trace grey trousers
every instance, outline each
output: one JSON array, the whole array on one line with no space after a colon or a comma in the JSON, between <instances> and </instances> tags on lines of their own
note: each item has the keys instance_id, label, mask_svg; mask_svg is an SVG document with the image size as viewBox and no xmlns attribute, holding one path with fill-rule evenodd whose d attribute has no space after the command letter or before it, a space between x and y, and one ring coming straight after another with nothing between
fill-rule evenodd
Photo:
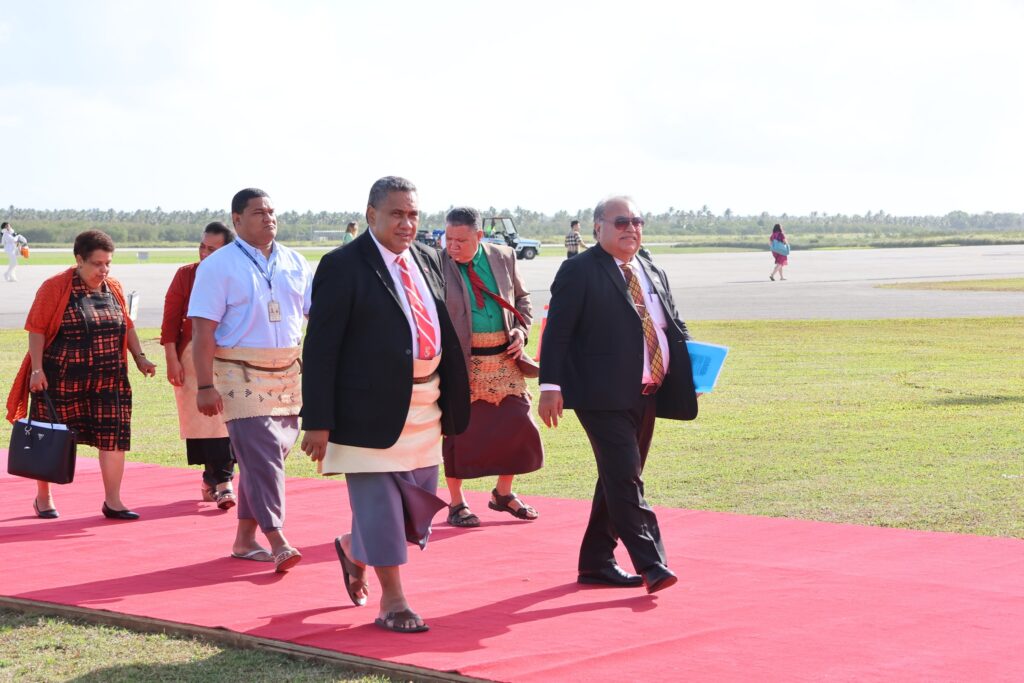
<instances>
[{"instance_id":1,"label":"grey trousers","mask_svg":"<svg viewBox=\"0 0 1024 683\"><path fill-rule=\"evenodd\" d=\"M395 478L400 478L432 494L436 494L438 483L439 466L435 465L406 472L358 473L345 474L352 516L352 557L372 567L385 567L398 566L408 562L407 547L409 543L405 528L406 508Z\"/></svg>"},{"instance_id":2,"label":"grey trousers","mask_svg":"<svg viewBox=\"0 0 1024 683\"><path fill-rule=\"evenodd\" d=\"M284 462L285 457L294 444L299 434L299 416L284 416L280 417L262 416L227 421L226 425L239 469L237 492L238 519L254 519L264 533L278 531L283 528L285 513L285 485Z\"/></svg>"}]
</instances>

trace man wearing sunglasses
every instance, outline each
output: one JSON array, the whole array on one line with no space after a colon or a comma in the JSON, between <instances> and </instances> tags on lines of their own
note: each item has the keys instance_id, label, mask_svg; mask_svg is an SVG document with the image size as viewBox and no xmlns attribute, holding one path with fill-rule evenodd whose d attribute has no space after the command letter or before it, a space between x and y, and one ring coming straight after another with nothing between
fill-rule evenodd
<instances>
[{"instance_id":1,"label":"man wearing sunglasses","mask_svg":"<svg viewBox=\"0 0 1024 683\"><path fill-rule=\"evenodd\" d=\"M665 273L649 260L637 256L642 244L644 221L631 197L619 196L600 201L594 212L596 246L563 263L552 284L548 320L542 342L539 415L548 427L556 427L564 407L574 409L591 442L599 472L589 522L580 548L578 583L621 587L644 586L650 594L675 584L678 578L668 567L655 513L645 500L642 472L651 443L656 417L693 420L698 411L689 356L686 347L687 327L678 317ZM618 566L613 552L620 539L629 555L637 574L627 572Z\"/></svg>"}]
</instances>

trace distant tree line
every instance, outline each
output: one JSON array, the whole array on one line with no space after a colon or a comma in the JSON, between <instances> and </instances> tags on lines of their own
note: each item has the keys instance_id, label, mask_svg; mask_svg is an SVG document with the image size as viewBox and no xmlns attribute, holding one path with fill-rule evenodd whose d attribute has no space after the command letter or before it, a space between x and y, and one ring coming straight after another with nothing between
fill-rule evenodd
<instances>
[{"instance_id":1,"label":"distant tree line","mask_svg":"<svg viewBox=\"0 0 1024 683\"><path fill-rule=\"evenodd\" d=\"M942 216L897 216L881 211L853 215L812 212L807 215L776 215L765 212L755 215L736 215L729 208L717 215L705 205L698 210L669 209L663 213L648 215L645 232L652 235L688 237L709 236L763 236L778 222L792 233L802 235L852 234L869 236L966 234L1024 230L1024 214L987 212L976 215L957 210ZM87 209L40 210L12 206L0 211L0 220L10 221L17 231L35 244L70 244L80 231L92 228L104 230L120 244L193 243L207 223L218 220L231 224L227 212L206 209L195 211L165 211L160 208L130 211ZM285 241L314 241L316 231L342 231L350 220L365 228L364 212L287 212L278 213L279 238ZM547 214L518 207L512 210L489 207L482 214L512 216L523 235L540 238L557 238L567 233L571 219L581 220L586 235L592 222L592 209ZM445 211L421 215L420 229L443 228Z\"/></svg>"}]
</instances>

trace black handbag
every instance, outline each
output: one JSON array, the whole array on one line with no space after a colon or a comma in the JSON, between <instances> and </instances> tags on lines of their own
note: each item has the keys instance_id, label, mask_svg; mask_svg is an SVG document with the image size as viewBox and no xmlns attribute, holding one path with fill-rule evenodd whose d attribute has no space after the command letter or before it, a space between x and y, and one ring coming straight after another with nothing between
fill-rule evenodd
<instances>
[{"instance_id":1,"label":"black handbag","mask_svg":"<svg viewBox=\"0 0 1024 683\"><path fill-rule=\"evenodd\" d=\"M50 422L31 420L31 409L28 416L14 423L8 451L8 473L12 475L59 484L72 483L75 471L77 435L73 429L58 423L55 408L47 392L43 391L41 396L45 399L49 412Z\"/></svg>"}]
</instances>

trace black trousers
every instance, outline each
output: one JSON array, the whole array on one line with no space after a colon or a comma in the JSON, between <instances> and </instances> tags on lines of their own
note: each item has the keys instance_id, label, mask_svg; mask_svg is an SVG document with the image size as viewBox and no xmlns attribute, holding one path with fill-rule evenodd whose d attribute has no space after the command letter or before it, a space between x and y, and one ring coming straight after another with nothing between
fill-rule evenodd
<instances>
[{"instance_id":1,"label":"black trousers","mask_svg":"<svg viewBox=\"0 0 1024 683\"><path fill-rule=\"evenodd\" d=\"M656 515L645 500L642 473L653 435L656 409L655 395L638 395L632 409L621 411L580 410L575 411L590 440L597 464L598 476L588 525L581 544L578 569L582 571L594 571L616 564L613 553L619 538L626 548L635 570L641 572L656 563L667 564Z\"/></svg>"},{"instance_id":2,"label":"black trousers","mask_svg":"<svg viewBox=\"0 0 1024 683\"><path fill-rule=\"evenodd\" d=\"M216 438L186 439L186 446L187 460L190 465L204 465L203 479L204 483L211 487L232 481L235 460L228 437Z\"/></svg>"}]
</instances>

